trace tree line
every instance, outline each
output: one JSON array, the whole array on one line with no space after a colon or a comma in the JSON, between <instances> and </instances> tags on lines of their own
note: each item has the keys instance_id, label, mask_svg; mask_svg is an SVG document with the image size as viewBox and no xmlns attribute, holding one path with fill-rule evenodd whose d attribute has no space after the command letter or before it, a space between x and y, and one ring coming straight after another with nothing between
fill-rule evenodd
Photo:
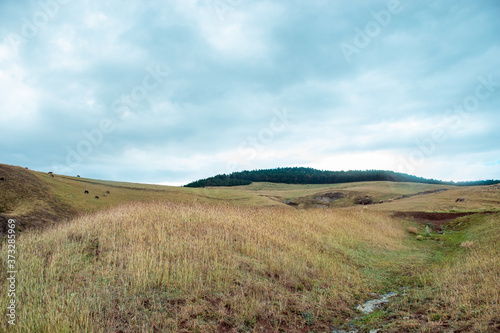
<instances>
[{"instance_id":1,"label":"tree line","mask_svg":"<svg viewBox=\"0 0 500 333\"><path fill-rule=\"evenodd\" d=\"M500 180L487 180L460 182L449 182L433 179L429 179L392 171L382 170L367 170L331 171L319 170L311 168L301 167L284 167L286 168L263 169L247 171L234 172L230 174L222 174L188 183L185 187L227 186L233 186L248 185L254 182L267 182L293 184L331 184L370 181L383 181L406 182L447 185L472 186L481 185L490 185L500 183Z\"/></svg>"}]
</instances>

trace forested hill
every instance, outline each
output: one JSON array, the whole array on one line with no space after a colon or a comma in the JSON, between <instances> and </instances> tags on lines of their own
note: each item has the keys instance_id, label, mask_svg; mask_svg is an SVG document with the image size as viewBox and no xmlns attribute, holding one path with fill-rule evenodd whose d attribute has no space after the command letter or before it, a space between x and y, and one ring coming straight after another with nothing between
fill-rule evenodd
<instances>
[{"instance_id":1,"label":"forested hill","mask_svg":"<svg viewBox=\"0 0 500 333\"><path fill-rule=\"evenodd\" d=\"M195 181L184 186L189 187L224 186L250 185L253 182L268 182L294 184L330 184L369 181L382 181L409 182L433 184L469 186L476 185L488 185L500 183L500 180L491 180L464 182L446 182L438 180L424 178L397 172L380 170L372 170L360 171L356 170L346 171L326 171L302 167L290 167L286 168L264 169L259 170L235 172L230 174L223 174L208 178Z\"/></svg>"}]
</instances>

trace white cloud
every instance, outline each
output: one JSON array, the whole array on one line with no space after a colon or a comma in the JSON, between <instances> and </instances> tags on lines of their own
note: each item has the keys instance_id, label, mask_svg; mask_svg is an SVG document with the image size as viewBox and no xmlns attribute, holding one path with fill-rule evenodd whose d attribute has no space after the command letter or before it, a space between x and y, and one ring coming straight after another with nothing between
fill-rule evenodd
<instances>
[{"instance_id":1,"label":"white cloud","mask_svg":"<svg viewBox=\"0 0 500 333\"><path fill-rule=\"evenodd\" d=\"M15 132L15 130L30 128L36 125L38 114L38 108L39 94L37 89L25 83L30 76L24 70L24 68L14 63L9 65L8 68L0 69L0 90L2 93L1 101L2 109L1 115L4 126L4 131Z\"/></svg>"},{"instance_id":2,"label":"white cloud","mask_svg":"<svg viewBox=\"0 0 500 333\"><path fill-rule=\"evenodd\" d=\"M326 170L366 170L370 169L389 170L394 170L397 163L395 154L382 151L373 151L371 152L350 153L344 154L334 154L327 156L318 156L316 160L303 166Z\"/></svg>"}]
</instances>

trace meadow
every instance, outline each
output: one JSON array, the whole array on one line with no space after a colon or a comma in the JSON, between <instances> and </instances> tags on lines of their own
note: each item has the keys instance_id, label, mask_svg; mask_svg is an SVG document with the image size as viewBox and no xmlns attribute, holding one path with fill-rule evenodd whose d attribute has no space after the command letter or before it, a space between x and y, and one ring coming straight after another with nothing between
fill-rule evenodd
<instances>
[{"instance_id":1,"label":"meadow","mask_svg":"<svg viewBox=\"0 0 500 333\"><path fill-rule=\"evenodd\" d=\"M5 316L0 322L0 332L330 332L335 329L388 332L497 332L500 328L500 244L500 212L481 213L482 208L494 209L500 190L493 186L464 189L451 187L448 191L363 207L344 204L340 207L299 209L283 204L283 200L308 197L331 191L349 191L355 194L368 193L374 196L395 196L433 188L436 185L370 183L305 186L261 183L232 188L191 189L150 185L109 182L43 174L10 168L10 179L17 172L37 183L20 199L12 194L12 184L2 199L5 214L11 217L40 213L29 201L38 201L55 212L66 208L69 213L64 219L40 226L36 223L26 224L17 241L17 321L15 327L9 326ZM419 210L426 200L430 211L473 210L479 213L453 220L444 226L444 235L410 218L395 218L388 207L393 204ZM4 237L0 250L0 308L7 308L7 243ZM370 314L363 314L355 307L386 292L399 293L390 303ZM469 199L459 209L453 198L464 191ZM84 189L94 193L111 193L99 200L83 193ZM416 227L416 234L407 231ZM14 186L26 187L28 183Z\"/></svg>"}]
</instances>

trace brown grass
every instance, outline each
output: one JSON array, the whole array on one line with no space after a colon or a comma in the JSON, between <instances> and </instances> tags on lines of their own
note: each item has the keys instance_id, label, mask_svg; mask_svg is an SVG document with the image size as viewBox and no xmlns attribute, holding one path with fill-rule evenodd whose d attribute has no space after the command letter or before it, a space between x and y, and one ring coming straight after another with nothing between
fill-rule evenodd
<instances>
[{"instance_id":1,"label":"brown grass","mask_svg":"<svg viewBox=\"0 0 500 333\"><path fill-rule=\"evenodd\" d=\"M128 332L157 329L172 332L191 331L214 332L225 330L298 331L323 330L354 315L353 306L357 304L357 296L382 287L363 273L368 260L371 267L385 265L386 254L403 249L404 231L397 221L378 214L343 211L334 213L323 210L301 211L277 208L241 208L225 205L211 205L158 203L129 205L77 219L70 224L39 233L26 234L19 241L19 313L23 313L17 331L50 332L69 330L123 331Z\"/></svg>"},{"instance_id":2,"label":"brown grass","mask_svg":"<svg viewBox=\"0 0 500 333\"><path fill-rule=\"evenodd\" d=\"M470 249L474 244L474 242L472 241L466 241L464 242L463 242L459 245L462 247L466 249Z\"/></svg>"},{"instance_id":3,"label":"brown grass","mask_svg":"<svg viewBox=\"0 0 500 333\"><path fill-rule=\"evenodd\" d=\"M401 193L412 193L425 189L427 185L372 183L321 185L253 184L247 187L194 189L111 182L56 176L0 165L0 172L10 172L6 182L0 183L0 208L3 214L18 217L20 225L49 226L23 232L17 243L18 285L18 324L12 332L305 332L328 331L330 326L346 327L346 322L356 320L361 330L384 327L387 332L423 332L462 331L492 332L500 330L500 278L499 214L466 216L454 221L444 235L408 237L416 229L411 217L401 220L391 218L384 211L449 211L455 209L455 197L468 197L461 209L499 208L500 191L493 187L451 188L445 192L397 200L389 204L370 205L370 209L352 208L298 210L281 204L283 200L339 190L355 194L369 194L382 199ZM406 295L398 297L388 309L360 319L355 307L371 297L368 293L398 290L402 286L409 286ZM0 280L6 282L6 242L1 242ZM78 214L87 214L63 225L51 225L52 220ZM111 189L108 197L97 200L83 194L84 189L100 194ZM0 289L0 308L8 306L3 284ZM1 320L0 332L7 331L6 320Z\"/></svg>"}]
</instances>

